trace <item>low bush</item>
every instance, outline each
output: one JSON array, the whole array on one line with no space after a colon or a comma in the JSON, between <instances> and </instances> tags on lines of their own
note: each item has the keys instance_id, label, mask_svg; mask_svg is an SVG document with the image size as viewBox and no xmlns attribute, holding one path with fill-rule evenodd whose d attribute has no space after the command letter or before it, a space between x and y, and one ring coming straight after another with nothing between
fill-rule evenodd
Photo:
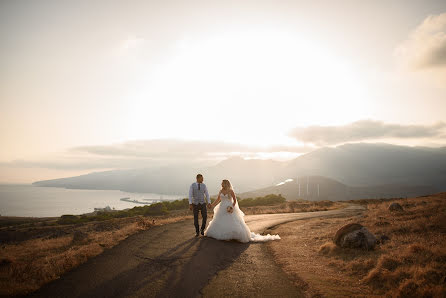
<instances>
[{"instance_id":1,"label":"low bush","mask_svg":"<svg viewBox=\"0 0 446 298\"><path fill-rule=\"evenodd\" d=\"M285 198L281 196L281 194L278 195L272 194L262 197L252 198L248 198L239 200L239 206L242 207L263 206L275 205L278 204L283 203L287 200Z\"/></svg>"}]
</instances>

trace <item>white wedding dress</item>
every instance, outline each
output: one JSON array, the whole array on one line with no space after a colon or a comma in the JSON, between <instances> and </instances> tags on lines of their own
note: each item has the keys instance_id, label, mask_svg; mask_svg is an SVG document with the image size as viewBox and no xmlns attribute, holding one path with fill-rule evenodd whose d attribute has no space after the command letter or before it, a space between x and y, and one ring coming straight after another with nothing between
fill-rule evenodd
<instances>
[{"instance_id":1,"label":"white wedding dress","mask_svg":"<svg viewBox=\"0 0 446 298\"><path fill-rule=\"evenodd\" d=\"M240 210L237 200L232 213L227 211L227 207L233 205L233 200L230 194L224 195L223 192L220 196L221 201L214 209L214 214L212 219L204 232L204 235L210 237L220 240L237 240L244 243L250 242L260 242L278 239L280 239L279 235L261 235L257 233L251 232L244 220L244 213Z\"/></svg>"}]
</instances>

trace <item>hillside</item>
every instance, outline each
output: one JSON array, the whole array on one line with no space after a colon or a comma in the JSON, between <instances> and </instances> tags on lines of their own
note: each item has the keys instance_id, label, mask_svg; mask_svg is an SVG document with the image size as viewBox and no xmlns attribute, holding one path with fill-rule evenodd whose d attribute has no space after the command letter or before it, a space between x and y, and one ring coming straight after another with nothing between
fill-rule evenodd
<instances>
[{"instance_id":1,"label":"hillside","mask_svg":"<svg viewBox=\"0 0 446 298\"><path fill-rule=\"evenodd\" d=\"M355 143L329 148L322 148L301 156L290 162L284 170L284 178L308 175L318 175L331 178L352 186L369 186L386 184L429 185L434 187L438 190L446 188L446 147L438 148L416 147L400 146L382 143Z\"/></svg>"},{"instance_id":2,"label":"hillside","mask_svg":"<svg viewBox=\"0 0 446 298\"><path fill-rule=\"evenodd\" d=\"M430 186L415 186L393 184L357 187L349 186L330 178L319 176L301 176L296 178L287 180L277 185L239 194L240 198L260 197L269 194L280 194L289 200L304 200L317 201L328 200L335 201L368 198L383 198L398 197L415 196L435 193L435 188Z\"/></svg>"}]
</instances>

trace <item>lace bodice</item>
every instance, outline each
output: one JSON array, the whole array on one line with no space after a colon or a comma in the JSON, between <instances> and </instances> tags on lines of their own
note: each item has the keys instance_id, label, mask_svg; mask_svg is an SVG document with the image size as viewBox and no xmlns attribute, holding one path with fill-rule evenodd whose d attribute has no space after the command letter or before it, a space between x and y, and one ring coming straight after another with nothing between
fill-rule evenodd
<instances>
[{"instance_id":1,"label":"lace bodice","mask_svg":"<svg viewBox=\"0 0 446 298\"><path fill-rule=\"evenodd\" d=\"M222 193L220 195L221 200L226 199L232 201L232 198L230 194L226 194L226 195Z\"/></svg>"}]
</instances>

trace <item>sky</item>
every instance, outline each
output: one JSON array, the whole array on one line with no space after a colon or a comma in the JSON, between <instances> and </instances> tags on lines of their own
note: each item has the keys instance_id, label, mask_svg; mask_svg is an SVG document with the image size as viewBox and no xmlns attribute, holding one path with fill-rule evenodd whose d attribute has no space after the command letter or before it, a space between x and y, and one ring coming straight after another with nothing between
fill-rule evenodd
<instances>
[{"instance_id":1,"label":"sky","mask_svg":"<svg viewBox=\"0 0 446 298\"><path fill-rule=\"evenodd\" d=\"M235 155L250 158L290 159L323 146L335 146L350 142L384 142L401 145L438 147L446 145L446 3L440 0L340 1L38 1L5 0L0 2L0 183L28 183L38 180L72 176L99 170L183 163L188 164L208 164Z\"/></svg>"}]
</instances>

